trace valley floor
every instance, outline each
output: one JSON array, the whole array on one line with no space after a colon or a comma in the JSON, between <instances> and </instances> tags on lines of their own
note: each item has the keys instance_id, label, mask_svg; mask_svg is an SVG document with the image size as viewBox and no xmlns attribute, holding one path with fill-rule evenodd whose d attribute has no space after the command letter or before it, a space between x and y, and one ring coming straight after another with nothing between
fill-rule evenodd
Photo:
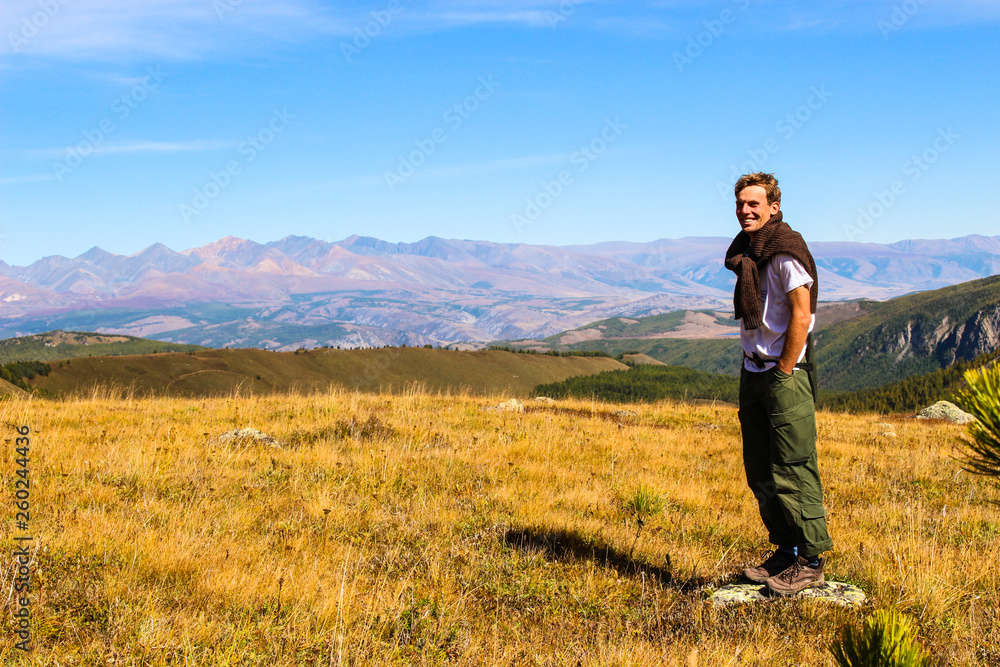
<instances>
[{"instance_id":1,"label":"valley floor","mask_svg":"<svg viewBox=\"0 0 1000 667\"><path fill-rule=\"evenodd\" d=\"M105 394L63 401L11 398L0 402L6 447L1 468L5 530L2 589L9 592L15 572L9 555L14 531L15 427L29 425L33 556L32 629L35 651L28 656L0 640L2 664L174 665L435 664L490 665L832 665L828 647L846 622L856 624L875 608L897 608L917 618L921 642L945 664L999 664L1000 596L998 488L963 471L955 458L961 426L820 412L821 464L835 549L827 566L830 578L860 584L871 597L863 609L845 609L802 599L715 610L705 599L709 588L726 583L768 549L752 498L743 481L736 410L732 407L673 403L622 406L585 401L527 402L525 413L486 410L506 397L335 393L197 399L141 399ZM643 485L662 497L664 505L640 533L621 503ZM282 447L216 438L242 426L258 428L283 443ZM5 594L0 611L8 637L15 602Z\"/></svg>"}]
</instances>

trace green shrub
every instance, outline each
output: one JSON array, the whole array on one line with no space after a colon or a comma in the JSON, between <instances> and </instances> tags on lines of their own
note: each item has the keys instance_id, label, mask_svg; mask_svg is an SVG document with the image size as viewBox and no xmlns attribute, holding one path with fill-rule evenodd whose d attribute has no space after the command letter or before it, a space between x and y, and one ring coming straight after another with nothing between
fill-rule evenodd
<instances>
[{"instance_id":1,"label":"green shrub","mask_svg":"<svg viewBox=\"0 0 1000 667\"><path fill-rule=\"evenodd\" d=\"M893 610L879 610L866 619L861 630L848 626L844 628L840 640L831 647L836 663L842 667L928 667L932 664L928 655L916 640L916 632L910 618Z\"/></svg>"},{"instance_id":2,"label":"green shrub","mask_svg":"<svg viewBox=\"0 0 1000 667\"><path fill-rule=\"evenodd\" d=\"M629 555L630 561L636 545L646 522L661 513L665 506L666 502L665 498L648 485L640 483L630 492L623 494L617 494L618 503L624 515L634 520L636 525L636 534Z\"/></svg>"},{"instance_id":3,"label":"green shrub","mask_svg":"<svg viewBox=\"0 0 1000 667\"><path fill-rule=\"evenodd\" d=\"M962 440L969 452L964 462L968 470L975 473L1000 478L1000 369L995 365L990 367L967 371L964 376L967 385L957 396L958 405L977 419L967 426L967 433L972 440Z\"/></svg>"}]
</instances>

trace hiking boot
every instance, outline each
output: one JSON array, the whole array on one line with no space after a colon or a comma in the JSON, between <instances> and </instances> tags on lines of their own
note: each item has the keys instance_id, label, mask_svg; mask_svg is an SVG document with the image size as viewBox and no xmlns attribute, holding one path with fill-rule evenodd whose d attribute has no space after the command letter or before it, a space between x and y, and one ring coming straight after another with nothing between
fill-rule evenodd
<instances>
[{"instance_id":1,"label":"hiking boot","mask_svg":"<svg viewBox=\"0 0 1000 667\"><path fill-rule=\"evenodd\" d=\"M756 567L744 569L743 576L752 582L763 584L767 582L768 579L782 572L792 565L796 562L796 557L785 553L777 549L762 563Z\"/></svg>"},{"instance_id":2,"label":"hiking boot","mask_svg":"<svg viewBox=\"0 0 1000 667\"><path fill-rule=\"evenodd\" d=\"M792 596L808 588L820 586L825 584L823 559L819 559L819 565L814 568L809 566L806 558L798 557L794 563L782 572L768 579L766 583L772 593L782 596Z\"/></svg>"}]
</instances>

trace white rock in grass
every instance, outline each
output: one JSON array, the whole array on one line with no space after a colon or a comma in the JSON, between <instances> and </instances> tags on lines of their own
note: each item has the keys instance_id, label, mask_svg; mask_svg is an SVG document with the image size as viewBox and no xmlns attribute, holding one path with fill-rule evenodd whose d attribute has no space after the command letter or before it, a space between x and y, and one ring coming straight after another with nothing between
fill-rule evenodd
<instances>
[{"instance_id":1,"label":"white rock in grass","mask_svg":"<svg viewBox=\"0 0 1000 667\"><path fill-rule=\"evenodd\" d=\"M525 412L524 404L519 399L512 399L494 406L488 407L485 409L492 411Z\"/></svg>"},{"instance_id":2,"label":"white rock in grass","mask_svg":"<svg viewBox=\"0 0 1000 667\"><path fill-rule=\"evenodd\" d=\"M959 424L966 424L975 420L973 416L965 412L953 404L947 401L939 401L934 404L921 410L916 416L917 419L942 419Z\"/></svg>"},{"instance_id":3,"label":"white rock in grass","mask_svg":"<svg viewBox=\"0 0 1000 667\"><path fill-rule=\"evenodd\" d=\"M218 436L217 441L224 444L259 444L279 448L284 445L272 437L254 428L243 428L229 431Z\"/></svg>"},{"instance_id":4,"label":"white rock in grass","mask_svg":"<svg viewBox=\"0 0 1000 667\"><path fill-rule=\"evenodd\" d=\"M873 435L881 437L894 438L897 436L894 425L886 422L874 422Z\"/></svg>"}]
</instances>

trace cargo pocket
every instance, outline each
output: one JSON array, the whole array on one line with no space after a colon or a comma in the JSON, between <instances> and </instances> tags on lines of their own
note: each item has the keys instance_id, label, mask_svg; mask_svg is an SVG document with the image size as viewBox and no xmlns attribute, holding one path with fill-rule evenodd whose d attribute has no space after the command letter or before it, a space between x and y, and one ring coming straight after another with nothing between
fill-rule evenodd
<instances>
[{"instance_id":1,"label":"cargo pocket","mask_svg":"<svg viewBox=\"0 0 1000 667\"><path fill-rule=\"evenodd\" d=\"M814 403L804 373L789 375L775 369L773 379L768 388L769 396L769 418L772 434L772 464L780 466L794 466L807 464L816 454L816 428Z\"/></svg>"},{"instance_id":2,"label":"cargo pocket","mask_svg":"<svg viewBox=\"0 0 1000 667\"><path fill-rule=\"evenodd\" d=\"M808 557L816 556L833 548L833 544L828 531L825 509L822 504L808 503L802 506L801 535L801 541L804 546L804 551L801 555Z\"/></svg>"},{"instance_id":3,"label":"cargo pocket","mask_svg":"<svg viewBox=\"0 0 1000 667\"><path fill-rule=\"evenodd\" d=\"M780 466L795 466L806 465L816 455L816 427L814 407L810 400L776 413L772 413L769 417L772 430L772 464Z\"/></svg>"},{"instance_id":4,"label":"cargo pocket","mask_svg":"<svg viewBox=\"0 0 1000 667\"><path fill-rule=\"evenodd\" d=\"M822 503L810 503L802 506L801 513L802 511L802 518L806 521L814 519L826 519L826 512Z\"/></svg>"}]
</instances>

